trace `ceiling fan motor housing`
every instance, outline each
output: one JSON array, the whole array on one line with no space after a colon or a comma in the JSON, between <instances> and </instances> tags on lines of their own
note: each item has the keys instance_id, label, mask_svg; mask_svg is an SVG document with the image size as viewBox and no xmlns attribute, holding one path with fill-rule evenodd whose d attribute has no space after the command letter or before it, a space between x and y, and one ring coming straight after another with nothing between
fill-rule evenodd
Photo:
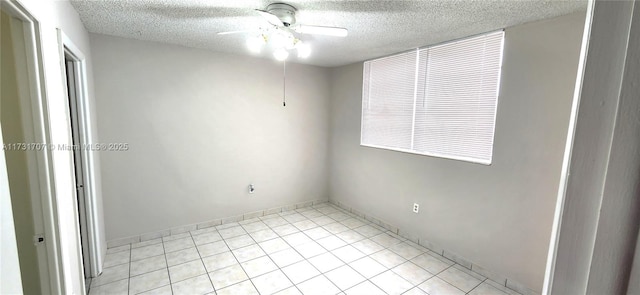
<instances>
[{"instance_id":1,"label":"ceiling fan motor housing","mask_svg":"<svg viewBox=\"0 0 640 295\"><path fill-rule=\"evenodd\" d=\"M295 16L296 8L290 5L283 3L273 3L267 6L266 11L276 16L283 22L286 27L295 24L296 21Z\"/></svg>"}]
</instances>

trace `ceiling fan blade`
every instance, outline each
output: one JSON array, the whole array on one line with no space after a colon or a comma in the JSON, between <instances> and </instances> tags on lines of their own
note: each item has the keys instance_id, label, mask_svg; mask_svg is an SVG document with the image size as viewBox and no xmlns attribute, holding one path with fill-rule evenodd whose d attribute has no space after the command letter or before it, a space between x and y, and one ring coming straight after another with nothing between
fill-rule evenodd
<instances>
[{"instance_id":1,"label":"ceiling fan blade","mask_svg":"<svg viewBox=\"0 0 640 295\"><path fill-rule=\"evenodd\" d=\"M239 31L234 31L218 32L217 35L223 35L238 34L245 33L258 32L255 30L237 30Z\"/></svg>"},{"instance_id":2,"label":"ceiling fan blade","mask_svg":"<svg viewBox=\"0 0 640 295\"><path fill-rule=\"evenodd\" d=\"M275 26L281 27L284 26L284 23L275 15L263 10L256 9L255 11L257 12L263 17L271 24Z\"/></svg>"},{"instance_id":3,"label":"ceiling fan blade","mask_svg":"<svg viewBox=\"0 0 640 295\"><path fill-rule=\"evenodd\" d=\"M346 28L334 27L319 26L305 25L296 25L293 29L297 32L303 34L310 34L321 35L341 37L345 37L348 35L348 31Z\"/></svg>"}]
</instances>

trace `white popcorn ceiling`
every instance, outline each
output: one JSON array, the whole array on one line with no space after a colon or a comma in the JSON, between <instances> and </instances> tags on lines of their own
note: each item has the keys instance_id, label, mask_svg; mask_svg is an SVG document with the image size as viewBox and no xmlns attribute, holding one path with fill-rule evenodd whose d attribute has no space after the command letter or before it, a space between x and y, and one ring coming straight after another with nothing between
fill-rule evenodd
<instances>
[{"instance_id":1,"label":"white popcorn ceiling","mask_svg":"<svg viewBox=\"0 0 640 295\"><path fill-rule=\"evenodd\" d=\"M328 67L344 65L428 45L529 22L586 10L586 1L490 1L486 0L442 1L375 1L353 0L335 1L298 0L284 2L297 8L297 23L314 25L346 27L350 34L344 38L312 35L296 35L312 46L312 56L300 61L292 54L289 61ZM122 0L83 1L73 0L72 4L77 10L85 26L90 32L143 40L169 43L227 53L250 55L246 45L247 34L226 35L220 36L216 32L256 29L268 23L252 9L264 9L268 4L283 1L239 0ZM270 58L271 50L263 50L261 56Z\"/></svg>"}]
</instances>

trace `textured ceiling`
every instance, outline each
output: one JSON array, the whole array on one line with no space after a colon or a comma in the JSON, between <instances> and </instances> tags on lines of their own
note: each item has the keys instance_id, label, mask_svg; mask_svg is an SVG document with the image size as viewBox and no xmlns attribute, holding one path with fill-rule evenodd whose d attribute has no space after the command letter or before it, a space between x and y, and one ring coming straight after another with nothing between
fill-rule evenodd
<instances>
[{"instance_id":1,"label":"textured ceiling","mask_svg":"<svg viewBox=\"0 0 640 295\"><path fill-rule=\"evenodd\" d=\"M346 0L341 1L293 0L284 2L297 7L297 22L302 24L345 27L350 31L346 38L306 35L299 35L300 39L310 44L313 51L311 57L305 60L299 60L292 55L290 61L329 67L343 65L410 49L533 21L586 10L586 1L492 1L488 0L440 1L380 1ZM72 0L73 6L77 9L84 24L90 32L143 40L163 42L222 52L250 55L245 45L246 35L241 34L220 36L215 33L223 31L256 29L268 23L252 9L264 9L268 4L280 1L246 0L120 0L83 1ZM263 51L262 55L269 58L270 52Z\"/></svg>"}]
</instances>

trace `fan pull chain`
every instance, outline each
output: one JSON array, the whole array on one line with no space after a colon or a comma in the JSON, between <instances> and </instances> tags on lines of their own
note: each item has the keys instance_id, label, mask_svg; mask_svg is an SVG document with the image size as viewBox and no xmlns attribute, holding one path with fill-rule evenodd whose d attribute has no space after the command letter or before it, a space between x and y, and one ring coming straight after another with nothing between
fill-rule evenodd
<instances>
[{"instance_id":1,"label":"fan pull chain","mask_svg":"<svg viewBox=\"0 0 640 295\"><path fill-rule=\"evenodd\" d=\"M286 106L286 61L287 60L283 61L283 106Z\"/></svg>"}]
</instances>

